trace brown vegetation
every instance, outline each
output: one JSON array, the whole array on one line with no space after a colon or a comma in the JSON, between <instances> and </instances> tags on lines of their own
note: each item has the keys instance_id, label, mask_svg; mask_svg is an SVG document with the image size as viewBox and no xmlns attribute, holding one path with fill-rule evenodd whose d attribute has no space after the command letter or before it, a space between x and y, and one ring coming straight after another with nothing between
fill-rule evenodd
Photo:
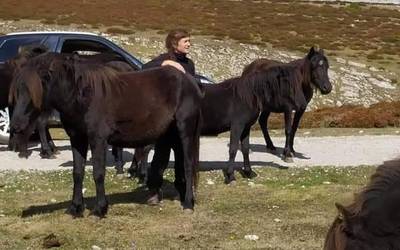
<instances>
[{"instance_id":1,"label":"brown vegetation","mask_svg":"<svg viewBox=\"0 0 400 250\"><path fill-rule=\"evenodd\" d=\"M134 0L75 0L65 1L29 0L22 2L11 0L2 0L0 4L0 16L4 19L39 19L46 23L68 24L73 23L85 23L94 25L121 26L140 30L149 29L167 30L181 26L191 29L194 34L213 35L218 38L230 37L239 41L249 43L261 43L266 42L278 47L303 51L315 44L330 50L339 50L346 48L361 51L367 50L372 52L368 59L381 59L376 54L383 54L396 55L400 54L400 38L396 32L400 19L400 12L395 9L371 7L358 3L312 4L295 1L230 1L224 0L214 1L206 0L202 1L190 0L165 1L151 0L144 1Z\"/></svg>"},{"instance_id":2,"label":"brown vegetation","mask_svg":"<svg viewBox=\"0 0 400 250\"><path fill-rule=\"evenodd\" d=\"M395 102L385 102L374 104L367 108L362 106L349 106L322 108L314 111L306 112L302 119L300 126L302 128L326 128L330 127L339 128L372 128L395 127L400 127L400 101ZM282 114L272 114L268 124L270 128L276 129L277 128L283 128L283 118Z\"/></svg>"}]
</instances>

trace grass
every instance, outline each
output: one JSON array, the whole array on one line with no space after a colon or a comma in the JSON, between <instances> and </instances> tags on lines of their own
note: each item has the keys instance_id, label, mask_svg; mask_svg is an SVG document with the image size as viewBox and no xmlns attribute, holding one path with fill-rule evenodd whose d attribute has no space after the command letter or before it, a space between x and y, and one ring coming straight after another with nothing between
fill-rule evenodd
<instances>
[{"instance_id":1,"label":"grass","mask_svg":"<svg viewBox=\"0 0 400 250\"><path fill-rule=\"evenodd\" d=\"M321 249L327 229L336 214L334 202L338 201L346 204L351 201L352 194L363 186L376 168L366 166L354 168L293 168L285 170L270 168L255 169L259 176L250 181L239 176L236 185L228 186L223 184L222 173L218 171L201 172L197 203L194 214L190 215L183 213L179 203L172 200L174 193L171 182L173 173L168 169L165 175L164 200L161 206L151 207L145 204L146 192L134 180L116 177L113 170L108 170L106 178L106 191L111 204L107 218L100 220L88 215L86 210L84 218L74 219L64 213L65 208L69 204L72 190L71 172L69 170L49 172L17 172L7 171L0 172L0 229L0 244L3 249L41 249L47 236L53 234L62 249L87 249L95 245L105 249L128 249L134 245L138 249L176 249L180 248L191 249L252 249L256 248L269 249ZM88 170L84 181L86 204L92 206L95 192L90 170ZM255 241L244 240L244 236L253 234L259 236L259 240Z\"/></svg>"}]
</instances>

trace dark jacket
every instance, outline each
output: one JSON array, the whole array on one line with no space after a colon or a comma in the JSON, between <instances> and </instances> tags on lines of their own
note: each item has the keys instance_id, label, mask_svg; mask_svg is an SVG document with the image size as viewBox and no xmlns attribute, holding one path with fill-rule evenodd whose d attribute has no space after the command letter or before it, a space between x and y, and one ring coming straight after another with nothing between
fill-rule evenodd
<instances>
[{"instance_id":1,"label":"dark jacket","mask_svg":"<svg viewBox=\"0 0 400 250\"><path fill-rule=\"evenodd\" d=\"M171 55L168 53L164 53L153 59L142 66L142 69L147 69L156 67L160 67L163 61L167 60L171 60L179 63L185 70L185 71L193 76L195 76L195 67L193 61L187 57L186 56L186 55L174 53L175 54Z\"/></svg>"}]
</instances>

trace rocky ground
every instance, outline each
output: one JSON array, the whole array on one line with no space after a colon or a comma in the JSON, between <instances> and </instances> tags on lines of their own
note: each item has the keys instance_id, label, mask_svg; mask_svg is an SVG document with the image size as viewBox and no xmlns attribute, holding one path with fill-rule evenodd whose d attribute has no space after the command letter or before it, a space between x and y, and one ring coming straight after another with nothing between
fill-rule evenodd
<instances>
[{"instance_id":1,"label":"rocky ground","mask_svg":"<svg viewBox=\"0 0 400 250\"><path fill-rule=\"evenodd\" d=\"M328 97L317 94L310 105L310 109L325 106L341 106L345 104L368 105L382 101L399 100L400 90L398 82L399 76L397 72L375 67L351 57L347 58L331 56L328 58L330 63L329 76L334 87L332 92ZM190 55L196 63L196 71L207 76L218 82L230 77L240 75L243 67L258 58L265 57L286 62L304 56L298 53L278 50L271 47L263 47L256 45L243 44L232 40L217 40L210 37L196 37L192 37L193 45ZM105 28L94 29L87 25L72 25L68 26L46 25L36 21L20 20L16 21L4 20L0 22L0 33L5 33L23 31L52 31L57 30L80 31L87 31L106 36L145 62L149 60L154 56L164 51L164 40L165 34L159 34L154 31L139 31L129 35L116 35L104 33Z\"/></svg>"}]
</instances>

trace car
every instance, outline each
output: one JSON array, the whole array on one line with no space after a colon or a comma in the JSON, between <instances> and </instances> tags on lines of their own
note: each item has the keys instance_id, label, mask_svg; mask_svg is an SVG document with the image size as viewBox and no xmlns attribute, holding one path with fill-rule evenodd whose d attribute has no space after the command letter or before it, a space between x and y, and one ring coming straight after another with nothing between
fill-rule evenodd
<instances>
[{"instance_id":1,"label":"car","mask_svg":"<svg viewBox=\"0 0 400 250\"><path fill-rule=\"evenodd\" d=\"M76 53L83 54L106 53L110 53L118 55L124 61L137 70L141 69L143 64L141 61L113 42L102 36L93 33L85 32L23 32L11 33L0 36L0 68L7 60L16 56L20 47L33 44L40 44L46 46L51 52L62 53ZM8 109L0 110L0 143L8 143L9 133L9 122L10 118ZM201 75L196 75L197 80L203 83L213 83L213 81L206 77ZM51 119L52 124L60 122L56 119Z\"/></svg>"}]
</instances>

